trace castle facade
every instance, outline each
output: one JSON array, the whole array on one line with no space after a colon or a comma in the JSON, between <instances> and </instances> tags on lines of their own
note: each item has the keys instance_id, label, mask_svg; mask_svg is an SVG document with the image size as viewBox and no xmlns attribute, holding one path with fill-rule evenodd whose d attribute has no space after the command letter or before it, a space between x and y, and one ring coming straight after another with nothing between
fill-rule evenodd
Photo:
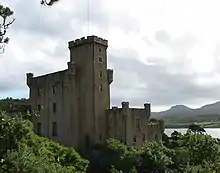
<instances>
[{"instance_id":1,"label":"castle facade","mask_svg":"<svg viewBox=\"0 0 220 173\"><path fill-rule=\"evenodd\" d=\"M87 37L68 42L68 47L70 51L70 60L67 64L68 68L62 71L34 77L33 73L27 73L27 84L29 88L29 103L32 109L38 109L41 115L33 118L33 122L36 133L43 136L59 142L65 145L80 148L86 148L94 144L102 143L108 138L115 138L120 140L129 146L140 146L144 141L161 139L163 128L159 122L150 122L149 120L151 113L150 104L144 104L144 109L129 108L129 102L122 102L120 108L116 107L110 108L110 85L113 81L113 69L107 69L107 55L108 41L96 36L87 36Z\"/></svg>"}]
</instances>

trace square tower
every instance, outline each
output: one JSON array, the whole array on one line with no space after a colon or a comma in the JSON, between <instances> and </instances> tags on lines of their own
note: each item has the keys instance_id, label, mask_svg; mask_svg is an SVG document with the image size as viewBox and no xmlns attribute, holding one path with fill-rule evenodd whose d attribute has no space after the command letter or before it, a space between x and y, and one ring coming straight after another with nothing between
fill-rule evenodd
<instances>
[{"instance_id":1,"label":"square tower","mask_svg":"<svg viewBox=\"0 0 220 173\"><path fill-rule=\"evenodd\" d=\"M74 62L76 65L76 83L78 92L77 97L78 101L79 123L80 145L90 145L96 143L103 142L106 137L106 109L110 108L110 85L113 80L113 70L107 70L107 55L108 41L104 39L100 38L96 36L88 36L87 38L83 38L73 41L69 42L70 56L70 62Z\"/></svg>"}]
</instances>

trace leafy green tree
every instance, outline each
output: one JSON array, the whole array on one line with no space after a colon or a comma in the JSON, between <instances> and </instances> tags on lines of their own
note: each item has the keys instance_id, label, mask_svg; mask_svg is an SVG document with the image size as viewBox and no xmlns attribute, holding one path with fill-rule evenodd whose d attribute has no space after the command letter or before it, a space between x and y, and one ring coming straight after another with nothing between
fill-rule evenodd
<instances>
[{"instance_id":1,"label":"leafy green tree","mask_svg":"<svg viewBox=\"0 0 220 173\"><path fill-rule=\"evenodd\" d=\"M140 156L142 160L141 166L137 169L140 171L153 172L164 172L168 170L169 170L170 166L173 164L171 156L172 154L172 150L169 149L164 146L161 141L157 142L155 141L151 141L153 142L148 142L144 144L140 152Z\"/></svg>"},{"instance_id":2,"label":"leafy green tree","mask_svg":"<svg viewBox=\"0 0 220 173\"><path fill-rule=\"evenodd\" d=\"M199 164L203 164L204 160L206 162L213 162L219 161L220 151L220 147L216 140L209 135L205 134L195 134L189 131L181 138L180 143L181 147L188 151L188 154L190 158L190 164L199 165Z\"/></svg>"},{"instance_id":3,"label":"leafy green tree","mask_svg":"<svg viewBox=\"0 0 220 173\"><path fill-rule=\"evenodd\" d=\"M188 129L195 133L205 133L206 132L205 129L200 126L201 125L196 124L192 123L194 124L189 125Z\"/></svg>"},{"instance_id":4,"label":"leafy green tree","mask_svg":"<svg viewBox=\"0 0 220 173\"><path fill-rule=\"evenodd\" d=\"M127 147L126 145L119 141L115 139L107 139L106 144L97 150L95 152L93 149L93 153L90 158L91 165L91 170L97 173L108 172L120 171L125 172L134 172L135 168L141 163L140 156L139 152L136 149Z\"/></svg>"},{"instance_id":5,"label":"leafy green tree","mask_svg":"<svg viewBox=\"0 0 220 173\"><path fill-rule=\"evenodd\" d=\"M2 112L0 114L0 156L4 161L0 163L0 172L10 172L17 173L34 172L39 173L43 172L52 173L54 172L59 173L74 172L85 173L88 167L89 162L81 157L73 148L68 148L61 145L56 142L50 140L36 135L33 131L33 126L31 122L20 117L9 117L6 113Z\"/></svg>"},{"instance_id":6,"label":"leafy green tree","mask_svg":"<svg viewBox=\"0 0 220 173\"><path fill-rule=\"evenodd\" d=\"M8 22L9 16L10 18L13 14L13 12L9 7L5 7L2 5L0 5L0 16L1 20L0 25L0 53L3 53L5 48L5 43L6 45L9 41L9 38L4 36L6 36L6 34L7 30L11 24L16 20L14 19L13 19L9 21Z\"/></svg>"}]
</instances>

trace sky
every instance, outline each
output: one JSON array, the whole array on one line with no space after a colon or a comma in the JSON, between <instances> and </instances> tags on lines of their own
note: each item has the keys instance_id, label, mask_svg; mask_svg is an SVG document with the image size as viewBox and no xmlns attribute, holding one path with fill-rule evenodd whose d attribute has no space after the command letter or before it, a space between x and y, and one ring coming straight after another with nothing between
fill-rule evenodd
<instances>
[{"instance_id":1,"label":"sky","mask_svg":"<svg viewBox=\"0 0 220 173\"><path fill-rule=\"evenodd\" d=\"M25 0L0 0L1 4L8 6L14 11L15 22L10 28L7 35L11 38L9 43L6 47L5 53L0 55L0 98L10 97L19 98L28 98L28 88L26 85L26 73L31 72L36 76L60 70L66 69L70 57L67 43L72 40L89 35L96 35L109 41L108 54L108 68L114 68L114 80L111 86L111 106L120 106L122 101L129 101L131 107L143 107L143 103L151 103L152 107L152 111L160 111L168 109L173 105L179 104L183 104L192 108L200 107L205 104L212 103L220 100L220 2L217 0L153 0L62 0L51 7L45 7L40 5L39 0L23 1Z\"/></svg>"}]
</instances>

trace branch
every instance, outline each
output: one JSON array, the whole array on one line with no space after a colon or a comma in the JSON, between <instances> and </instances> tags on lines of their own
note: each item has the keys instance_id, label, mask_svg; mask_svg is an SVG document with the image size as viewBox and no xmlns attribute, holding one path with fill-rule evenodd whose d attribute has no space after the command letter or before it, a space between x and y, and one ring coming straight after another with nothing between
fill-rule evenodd
<instances>
[{"instance_id":1,"label":"branch","mask_svg":"<svg viewBox=\"0 0 220 173\"><path fill-rule=\"evenodd\" d=\"M55 3L59 1L60 0L48 0L50 1L45 0L41 0L40 4L41 2L41 5L50 6L51 6Z\"/></svg>"},{"instance_id":2,"label":"branch","mask_svg":"<svg viewBox=\"0 0 220 173\"><path fill-rule=\"evenodd\" d=\"M0 6L0 16L2 19L1 23L0 24L0 54L4 53L5 47L5 43L6 45L9 41L9 38L8 37L4 37L6 34L7 30L9 27L9 26L13 24L15 20L14 18L9 22L7 24L7 20L12 14L13 16L13 11L8 7L3 7L1 4Z\"/></svg>"}]
</instances>

